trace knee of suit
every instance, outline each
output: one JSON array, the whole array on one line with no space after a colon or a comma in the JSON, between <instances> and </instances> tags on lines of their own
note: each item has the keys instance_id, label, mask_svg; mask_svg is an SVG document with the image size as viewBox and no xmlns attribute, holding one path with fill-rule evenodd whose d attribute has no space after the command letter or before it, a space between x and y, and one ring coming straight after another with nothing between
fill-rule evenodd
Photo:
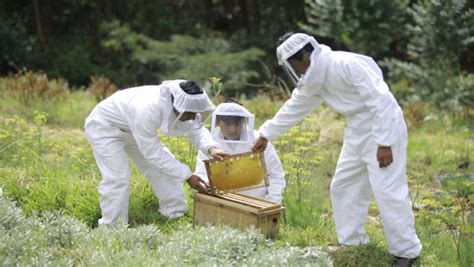
<instances>
[{"instance_id":1,"label":"knee of suit","mask_svg":"<svg viewBox=\"0 0 474 267\"><path fill-rule=\"evenodd\" d=\"M388 187L383 187L373 188L375 199L376 197L377 201L382 201L390 203L395 203L406 202L409 198L407 185L397 185L398 188Z\"/></svg>"},{"instance_id":2,"label":"knee of suit","mask_svg":"<svg viewBox=\"0 0 474 267\"><path fill-rule=\"evenodd\" d=\"M147 169L145 170L141 170L142 175L150 179L152 178L159 177L160 177L160 173L155 169Z\"/></svg>"},{"instance_id":3,"label":"knee of suit","mask_svg":"<svg viewBox=\"0 0 474 267\"><path fill-rule=\"evenodd\" d=\"M102 180L101 185L101 186L105 186L109 188L118 188L129 187L130 185L130 176L128 175L123 175L123 176L116 177L118 176L110 177L106 177Z\"/></svg>"}]
</instances>

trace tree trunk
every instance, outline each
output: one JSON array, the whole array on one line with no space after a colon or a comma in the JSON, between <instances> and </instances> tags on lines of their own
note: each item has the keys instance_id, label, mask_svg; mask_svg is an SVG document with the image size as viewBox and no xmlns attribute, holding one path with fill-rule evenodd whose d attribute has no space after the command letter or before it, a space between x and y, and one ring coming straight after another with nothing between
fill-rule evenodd
<instances>
[{"instance_id":1,"label":"tree trunk","mask_svg":"<svg viewBox=\"0 0 474 267\"><path fill-rule=\"evenodd\" d=\"M241 1L241 6L243 10L244 16L244 25L247 33L252 33L253 31L253 19L251 9L252 5L252 1L250 0L245 0Z\"/></svg>"},{"instance_id":2,"label":"tree trunk","mask_svg":"<svg viewBox=\"0 0 474 267\"><path fill-rule=\"evenodd\" d=\"M42 44L46 41L45 40L43 32L41 20L39 6L38 0L33 0L35 16L36 28L37 36L40 43Z\"/></svg>"}]
</instances>

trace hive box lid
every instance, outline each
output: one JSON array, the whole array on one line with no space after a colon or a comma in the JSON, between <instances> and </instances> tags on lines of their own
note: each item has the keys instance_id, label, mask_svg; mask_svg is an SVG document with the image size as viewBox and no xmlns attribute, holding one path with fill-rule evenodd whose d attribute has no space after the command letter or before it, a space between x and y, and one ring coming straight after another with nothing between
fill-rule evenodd
<instances>
[{"instance_id":1,"label":"hive box lid","mask_svg":"<svg viewBox=\"0 0 474 267\"><path fill-rule=\"evenodd\" d=\"M223 192L234 192L264 186L268 186L268 182L263 152L247 152L245 153L235 154L223 160L218 160L212 159L202 161L205 163L207 174L208 175L212 194L219 194Z\"/></svg>"}]
</instances>

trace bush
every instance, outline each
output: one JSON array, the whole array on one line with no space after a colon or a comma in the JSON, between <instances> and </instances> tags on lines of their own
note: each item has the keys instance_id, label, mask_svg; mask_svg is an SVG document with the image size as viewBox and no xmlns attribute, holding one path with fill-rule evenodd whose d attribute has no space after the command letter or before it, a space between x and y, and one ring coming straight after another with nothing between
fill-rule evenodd
<instances>
[{"instance_id":1,"label":"bush","mask_svg":"<svg viewBox=\"0 0 474 267\"><path fill-rule=\"evenodd\" d=\"M35 43L34 38L27 31L26 18L15 13L11 19L5 19L0 15L0 40L2 40L0 43L0 73L5 74L12 71L15 72L23 68L28 54L30 54Z\"/></svg>"},{"instance_id":2,"label":"bush","mask_svg":"<svg viewBox=\"0 0 474 267\"><path fill-rule=\"evenodd\" d=\"M46 100L55 103L63 100L68 90L68 85L66 81L62 79L52 80L48 80L47 74L36 73L32 71L23 71L9 76L3 80L3 89L6 94L13 95L21 104L28 105L37 100L37 99Z\"/></svg>"},{"instance_id":3,"label":"bush","mask_svg":"<svg viewBox=\"0 0 474 267\"><path fill-rule=\"evenodd\" d=\"M91 75L104 72L107 68L99 68L100 60L104 58L97 55L99 52L94 41L81 34L77 34L63 38L59 37L55 38L50 38L45 45L38 44L35 48L34 53L31 53L29 60L29 67L36 70L42 70L48 74L48 76L58 79L64 77L73 85L77 86L87 84Z\"/></svg>"},{"instance_id":4,"label":"bush","mask_svg":"<svg viewBox=\"0 0 474 267\"><path fill-rule=\"evenodd\" d=\"M245 90L243 84L257 77L258 73L252 68L251 63L256 61L259 57L263 55L263 51L256 49L241 50L233 48L230 42L222 38L217 37L209 38L205 37L199 38L183 35L172 35L169 41L161 41L152 39L146 36L132 31L128 25L122 25L117 21L103 25L103 30L108 33L107 38L103 41L102 45L112 57L117 59L116 64L121 66L120 72L108 76L120 84L143 83L151 83L156 84L163 80L180 78L185 79L192 79L204 84L211 77L219 77L228 84L227 90Z\"/></svg>"},{"instance_id":5,"label":"bush","mask_svg":"<svg viewBox=\"0 0 474 267\"><path fill-rule=\"evenodd\" d=\"M352 51L357 52L379 58L386 54L395 42L399 41L404 39L405 35L403 27L395 27L392 25L404 25L407 20L407 15L406 8L409 1L386 1L382 0L370 1L361 0L353 1L312 0L307 2L306 11L308 18L308 24L301 24L301 28L310 33L322 37L332 38L339 44L347 47Z\"/></svg>"},{"instance_id":6,"label":"bush","mask_svg":"<svg viewBox=\"0 0 474 267\"><path fill-rule=\"evenodd\" d=\"M41 215L35 214L30 217L25 217L20 210L10 201L0 195L0 231L2 238L0 245L0 256L3 265L102 265L109 266L164 265L204 266L215 265L285 266L292 265L306 265L331 266L331 259L317 247L298 248L294 247L276 247L256 230L251 230L243 232L227 227L197 227L193 228L189 225L183 226L170 235L163 234L154 226L141 226L134 229L119 224L113 227L101 227L91 230L75 219L60 212L46 212ZM29 238L24 238L26 232Z\"/></svg>"},{"instance_id":7,"label":"bush","mask_svg":"<svg viewBox=\"0 0 474 267\"><path fill-rule=\"evenodd\" d=\"M433 1L421 1L408 10L414 21L406 26L409 35L407 51L412 62L405 62L394 59L386 60L382 63L389 69L388 77L390 82L394 87L394 93L402 103L414 100L427 102L436 106L441 109L468 112L465 107L472 107L474 103L474 74L464 72L461 68L461 62L463 55L469 56L469 48L474 41L474 31L472 27L474 20L474 10L470 9L466 2L453 0L445 1Z\"/></svg>"},{"instance_id":8,"label":"bush","mask_svg":"<svg viewBox=\"0 0 474 267\"><path fill-rule=\"evenodd\" d=\"M94 76L91 76L91 83L89 87L90 91L95 97L97 102L99 102L103 100L112 94L118 89L116 85L110 80L103 76L92 75Z\"/></svg>"},{"instance_id":9,"label":"bush","mask_svg":"<svg viewBox=\"0 0 474 267\"><path fill-rule=\"evenodd\" d=\"M474 11L465 1L451 0L442 1L430 0L425 0L415 4L408 10L414 22L406 25L407 31L409 35L407 50L409 55L414 62L425 68L434 68L443 70L449 73L460 73L460 61L463 54L469 56L469 54L465 54L468 50L469 46L474 43L474 30L472 26L474 23Z\"/></svg>"},{"instance_id":10,"label":"bush","mask_svg":"<svg viewBox=\"0 0 474 267\"><path fill-rule=\"evenodd\" d=\"M385 60L383 64L388 67L389 71L388 78L393 93L402 105L414 101L423 101L435 106L442 110L450 110L466 112L466 116L470 112L464 108L474 106L474 74L458 73L439 68L426 67L393 59L389 60Z\"/></svg>"}]
</instances>

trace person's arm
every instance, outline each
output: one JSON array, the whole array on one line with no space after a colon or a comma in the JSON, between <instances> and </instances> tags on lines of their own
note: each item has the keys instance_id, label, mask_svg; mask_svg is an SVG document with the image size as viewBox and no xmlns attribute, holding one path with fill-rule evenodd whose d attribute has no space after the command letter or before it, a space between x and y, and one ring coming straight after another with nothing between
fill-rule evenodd
<instances>
[{"instance_id":1,"label":"person's arm","mask_svg":"<svg viewBox=\"0 0 474 267\"><path fill-rule=\"evenodd\" d=\"M377 157L380 167L385 167L391 164L393 160L391 148L398 141L399 131L398 127L402 126L403 115L401 109L389 89L383 78L381 70L371 58L363 56L359 56L359 58L353 60L347 64L345 69L347 73L348 81L351 84L357 89L363 101L373 115L372 135L375 141L378 146Z\"/></svg>"},{"instance_id":2,"label":"person's arm","mask_svg":"<svg viewBox=\"0 0 474 267\"><path fill-rule=\"evenodd\" d=\"M204 180L207 181L209 180L207 174L206 168L204 163L203 160L206 160L210 158L203 154L203 152L199 151L198 152L196 160L196 168L194 173L200 177Z\"/></svg>"},{"instance_id":3,"label":"person's arm","mask_svg":"<svg viewBox=\"0 0 474 267\"><path fill-rule=\"evenodd\" d=\"M287 100L272 119L266 121L259 129L260 135L270 141L272 141L276 139L287 131L293 126L302 120L312 111L321 104L322 98L317 95L308 95L304 94L297 88L293 90L291 98Z\"/></svg>"},{"instance_id":4,"label":"person's arm","mask_svg":"<svg viewBox=\"0 0 474 267\"><path fill-rule=\"evenodd\" d=\"M221 159L230 155L226 151L222 150L219 145L212 137L208 130L203 126L199 128L189 132L188 137L192 145L196 147L206 155L212 157L216 159Z\"/></svg>"},{"instance_id":5,"label":"person's arm","mask_svg":"<svg viewBox=\"0 0 474 267\"><path fill-rule=\"evenodd\" d=\"M264 154L265 156L265 163L267 170L267 176L269 181L269 185L267 189L267 194L265 197L265 199L281 204L283 196L282 196L285 186L286 186L285 175L281 162L272 144L269 142Z\"/></svg>"},{"instance_id":6,"label":"person's arm","mask_svg":"<svg viewBox=\"0 0 474 267\"><path fill-rule=\"evenodd\" d=\"M155 165L158 170L181 182L182 182L193 176L188 166L177 160L160 140L157 134L157 130L159 127L159 116L162 114L156 114L155 110L145 105L129 105L127 110L126 117L128 123L132 134L137 144L140 151L146 160Z\"/></svg>"},{"instance_id":7,"label":"person's arm","mask_svg":"<svg viewBox=\"0 0 474 267\"><path fill-rule=\"evenodd\" d=\"M293 90L291 98L287 100L272 119L266 121L259 129L260 135L256 140L252 148L253 151L265 151L268 141L272 141L276 139L291 128L293 126L302 120L313 110L321 104L322 98L318 95L310 95L304 94L297 88Z\"/></svg>"}]
</instances>

